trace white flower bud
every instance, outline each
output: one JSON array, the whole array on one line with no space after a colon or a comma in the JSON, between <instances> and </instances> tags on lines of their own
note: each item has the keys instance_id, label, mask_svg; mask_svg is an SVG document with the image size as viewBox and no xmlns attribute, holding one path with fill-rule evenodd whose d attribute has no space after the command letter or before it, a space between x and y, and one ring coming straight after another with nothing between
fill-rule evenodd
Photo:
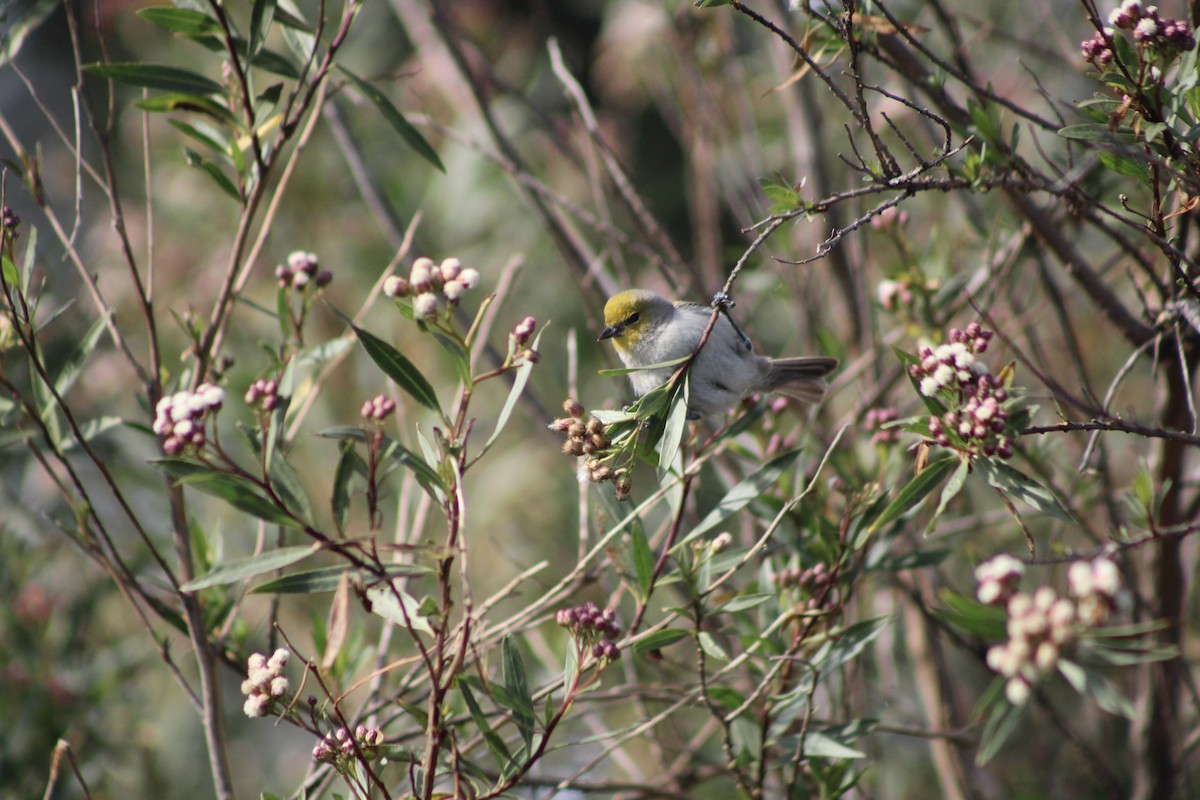
<instances>
[{"instance_id":1,"label":"white flower bud","mask_svg":"<svg viewBox=\"0 0 1200 800\"><path fill-rule=\"evenodd\" d=\"M438 300L437 295L430 292L424 292L416 297L413 304L414 314L419 317L430 318L436 316Z\"/></svg>"}]
</instances>

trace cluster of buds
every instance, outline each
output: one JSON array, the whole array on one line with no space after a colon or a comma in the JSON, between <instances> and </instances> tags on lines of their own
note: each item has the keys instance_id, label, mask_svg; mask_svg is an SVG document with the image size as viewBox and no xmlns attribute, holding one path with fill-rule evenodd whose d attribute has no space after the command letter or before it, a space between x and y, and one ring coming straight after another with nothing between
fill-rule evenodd
<instances>
[{"instance_id":1,"label":"cluster of buds","mask_svg":"<svg viewBox=\"0 0 1200 800\"><path fill-rule=\"evenodd\" d=\"M244 713L251 718L265 716L275 699L282 697L288 691L288 679L282 675L289 656L287 649L278 648L269 659L261 653L253 653L248 660L247 679L241 684L241 692L247 698L244 704Z\"/></svg>"},{"instance_id":2,"label":"cluster of buds","mask_svg":"<svg viewBox=\"0 0 1200 800\"><path fill-rule=\"evenodd\" d=\"M1016 593L1025 570L1025 565L1017 559L1006 554L1001 554L979 565L974 572L977 583L977 597L980 602L989 605L1003 606Z\"/></svg>"},{"instance_id":3,"label":"cluster of buds","mask_svg":"<svg viewBox=\"0 0 1200 800\"><path fill-rule=\"evenodd\" d=\"M821 562L801 570L798 566L789 566L772 575L773 582L781 589L795 589L808 597L807 606L809 610L818 610L821 596L830 588L834 580L833 573L825 563Z\"/></svg>"},{"instance_id":4,"label":"cluster of buds","mask_svg":"<svg viewBox=\"0 0 1200 800\"><path fill-rule=\"evenodd\" d=\"M865 428L872 433L871 444L890 444L898 441L899 435L896 429L883 427L888 423L898 420L898 411L892 407L874 408L868 410L865 416Z\"/></svg>"},{"instance_id":5,"label":"cluster of buds","mask_svg":"<svg viewBox=\"0 0 1200 800\"><path fill-rule=\"evenodd\" d=\"M343 727L325 735L312 751L313 759L320 763L339 764L348 764L360 754L365 760L372 760L377 757L384 738L382 730L376 727L369 727L361 724L356 727L353 736Z\"/></svg>"},{"instance_id":6,"label":"cluster of buds","mask_svg":"<svg viewBox=\"0 0 1200 800\"><path fill-rule=\"evenodd\" d=\"M1191 51L1196 45L1196 41L1190 27L1185 21L1161 17L1156 6L1143 6L1139 0L1127 0L1110 14L1109 21L1114 28L1132 30L1135 41L1146 46L1165 51L1176 52Z\"/></svg>"},{"instance_id":7,"label":"cluster of buds","mask_svg":"<svg viewBox=\"0 0 1200 800\"><path fill-rule=\"evenodd\" d=\"M279 400L278 392L279 388L277 381L270 379L257 379L247 390L244 396L244 401L251 406L257 405L264 411L271 412L278 406Z\"/></svg>"},{"instance_id":8,"label":"cluster of buds","mask_svg":"<svg viewBox=\"0 0 1200 800\"><path fill-rule=\"evenodd\" d=\"M360 414L363 419L368 421L381 422L396 411L396 403L390 398L383 394L379 394L363 403Z\"/></svg>"},{"instance_id":9,"label":"cluster of buds","mask_svg":"<svg viewBox=\"0 0 1200 800\"><path fill-rule=\"evenodd\" d=\"M566 455L578 457L588 457L583 464L580 481L585 478L592 483L614 482L617 500L623 500L629 496L632 485L627 469L621 468L613 469L604 463L604 459L596 456L611 447L611 441L605 432L604 424L595 417L585 417L585 409L576 399L568 398L562 406L568 417L556 419L549 425L549 429L568 435L561 450Z\"/></svg>"},{"instance_id":10,"label":"cluster of buds","mask_svg":"<svg viewBox=\"0 0 1200 800\"><path fill-rule=\"evenodd\" d=\"M1032 594L1016 592L1024 568L1021 562L1003 554L979 566L976 570L979 601L1006 608L1008 641L990 648L987 655L987 666L1007 679L1005 689L1008 700L1017 706L1026 700L1034 683L1055 669L1061 652L1085 629L1106 622L1121 596L1120 576L1116 564L1107 558L1073 563L1067 574L1071 597L1060 597L1051 587L1041 587Z\"/></svg>"},{"instance_id":11,"label":"cluster of buds","mask_svg":"<svg viewBox=\"0 0 1200 800\"><path fill-rule=\"evenodd\" d=\"M616 611L611 608L601 610L594 603L588 602L581 606L560 610L557 614L557 623L566 630L582 649L589 650L597 661L612 662L620 657L620 651L616 644L620 634L620 628L616 621Z\"/></svg>"},{"instance_id":12,"label":"cluster of buds","mask_svg":"<svg viewBox=\"0 0 1200 800\"><path fill-rule=\"evenodd\" d=\"M328 285L332 280L332 273L328 270L319 270L319 262L315 253L303 251L294 251L288 256L287 264L278 266L274 272L281 288L291 287L298 291L305 291L312 286L322 288Z\"/></svg>"},{"instance_id":13,"label":"cluster of buds","mask_svg":"<svg viewBox=\"0 0 1200 800\"><path fill-rule=\"evenodd\" d=\"M210 413L215 414L223 406L224 392L219 386L203 382L195 392L183 391L161 398L156 407L156 416L153 426L154 433L164 438L162 446L165 453L170 456L176 456L190 446L198 448L203 447L207 440L205 430L206 419Z\"/></svg>"},{"instance_id":14,"label":"cluster of buds","mask_svg":"<svg viewBox=\"0 0 1200 800\"><path fill-rule=\"evenodd\" d=\"M945 447L957 446L972 455L980 454L1008 459L1013 455L1013 442L1006 434L1010 414L1004 404L1009 400L1009 392L976 356L985 352L994 333L972 322L964 329L953 328L949 332L949 342L935 347L923 346L919 352L920 363L912 366L910 373L918 383L919 391L926 397L938 397L950 401L951 407L941 416L931 415L928 425L930 435L938 445Z\"/></svg>"},{"instance_id":15,"label":"cluster of buds","mask_svg":"<svg viewBox=\"0 0 1200 800\"><path fill-rule=\"evenodd\" d=\"M891 311L910 307L915 303L915 298L909 283L897 280L888 279L880 282L877 288L877 297L880 304L884 309Z\"/></svg>"},{"instance_id":16,"label":"cluster of buds","mask_svg":"<svg viewBox=\"0 0 1200 800\"><path fill-rule=\"evenodd\" d=\"M475 288L479 283L481 277L475 269L463 267L458 258L445 258L440 265L425 257L414 260L408 279L393 274L384 281L383 294L392 298L414 297L413 304L414 313L417 317L431 319L436 317L442 300L451 306L456 305L468 290Z\"/></svg>"},{"instance_id":17,"label":"cluster of buds","mask_svg":"<svg viewBox=\"0 0 1200 800\"><path fill-rule=\"evenodd\" d=\"M0 212L0 231L5 239L15 239L19 234L19 227L21 220L14 210L8 206L4 206Z\"/></svg>"},{"instance_id":18,"label":"cluster of buds","mask_svg":"<svg viewBox=\"0 0 1200 800\"><path fill-rule=\"evenodd\" d=\"M1100 558L1093 561L1080 561L1073 563L1068 571L1068 585L1072 596L1076 599L1078 615L1081 621L1088 625L1100 625L1107 621L1111 614L1115 612L1122 593L1119 570L1114 562L1107 558Z\"/></svg>"},{"instance_id":19,"label":"cluster of buds","mask_svg":"<svg viewBox=\"0 0 1200 800\"><path fill-rule=\"evenodd\" d=\"M1138 0L1126 0L1111 12L1108 19L1110 26L1081 43L1081 54L1085 61L1101 66L1111 63L1114 57L1110 43L1119 30L1130 31L1134 42L1139 46L1169 59L1195 48L1196 40L1190 25L1185 21L1160 16L1156 6L1143 4Z\"/></svg>"},{"instance_id":20,"label":"cluster of buds","mask_svg":"<svg viewBox=\"0 0 1200 800\"><path fill-rule=\"evenodd\" d=\"M987 653L987 666L1007 679L1005 690L1007 698L1015 705L1020 705L1027 699L1034 683L1054 670L1063 647L1074 638L1077 630L1076 606L1070 599L1059 597L1051 587L1041 587L1033 595L1018 593L1011 596L1007 604L1007 632L1010 639L1003 644L994 646Z\"/></svg>"},{"instance_id":21,"label":"cluster of buds","mask_svg":"<svg viewBox=\"0 0 1200 800\"><path fill-rule=\"evenodd\" d=\"M903 226L908 222L909 216L907 212L901 210L895 206L890 206L871 218L871 226L877 230L885 230L892 229Z\"/></svg>"}]
</instances>

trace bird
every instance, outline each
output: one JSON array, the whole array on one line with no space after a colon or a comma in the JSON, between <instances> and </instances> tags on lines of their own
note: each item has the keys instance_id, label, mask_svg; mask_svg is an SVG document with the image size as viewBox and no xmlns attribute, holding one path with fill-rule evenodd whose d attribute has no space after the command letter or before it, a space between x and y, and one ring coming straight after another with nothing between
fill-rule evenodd
<instances>
[{"instance_id":1,"label":"bird","mask_svg":"<svg viewBox=\"0 0 1200 800\"><path fill-rule=\"evenodd\" d=\"M822 356L775 358L756 354L750 341L723 311L705 344L688 369L689 395L687 418L694 420L723 414L750 394L776 392L806 403L818 403L827 391L826 376L839 365L836 358ZM642 396L668 381L680 365L648 367L692 356L713 314L713 307L682 301L673 302L649 290L632 289L619 292L608 299L604 309L604 327L597 341L609 341L625 366L635 370L628 375L636 395ZM714 303L728 308L728 299L719 295Z\"/></svg>"}]
</instances>

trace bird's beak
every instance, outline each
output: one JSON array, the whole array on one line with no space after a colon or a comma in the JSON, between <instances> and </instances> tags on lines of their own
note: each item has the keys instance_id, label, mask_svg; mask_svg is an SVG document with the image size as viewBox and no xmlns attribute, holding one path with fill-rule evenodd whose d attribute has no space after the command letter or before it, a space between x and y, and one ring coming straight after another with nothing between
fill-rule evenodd
<instances>
[{"instance_id":1,"label":"bird's beak","mask_svg":"<svg viewBox=\"0 0 1200 800\"><path fill-rule=\"evenodd\" d=\"M624 329L620 324L606 327L600 334L597 341L601 341L621 335Z\"/></svg>"}]
</instances>

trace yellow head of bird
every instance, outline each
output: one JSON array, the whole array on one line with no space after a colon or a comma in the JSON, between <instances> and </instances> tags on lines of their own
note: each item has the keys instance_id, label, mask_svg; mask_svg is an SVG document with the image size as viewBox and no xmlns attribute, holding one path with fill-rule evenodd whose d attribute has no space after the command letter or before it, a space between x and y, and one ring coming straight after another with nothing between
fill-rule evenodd
<instances>
[{"instance_id":1,"label":"yellow head of bird","mask_svg":"<svg viewBox=\"0 0 1200 800\"><path fill-rule=\"evenodd\" d=\"M604 322L606 326L599 336L598 340L611 339L615 348L624 349L634 345L642 336L650 323L648 306L655 297L652 293L639 290L626 290L612 296L606 303L604 310Z\"/></svg>"}]
</instances>

